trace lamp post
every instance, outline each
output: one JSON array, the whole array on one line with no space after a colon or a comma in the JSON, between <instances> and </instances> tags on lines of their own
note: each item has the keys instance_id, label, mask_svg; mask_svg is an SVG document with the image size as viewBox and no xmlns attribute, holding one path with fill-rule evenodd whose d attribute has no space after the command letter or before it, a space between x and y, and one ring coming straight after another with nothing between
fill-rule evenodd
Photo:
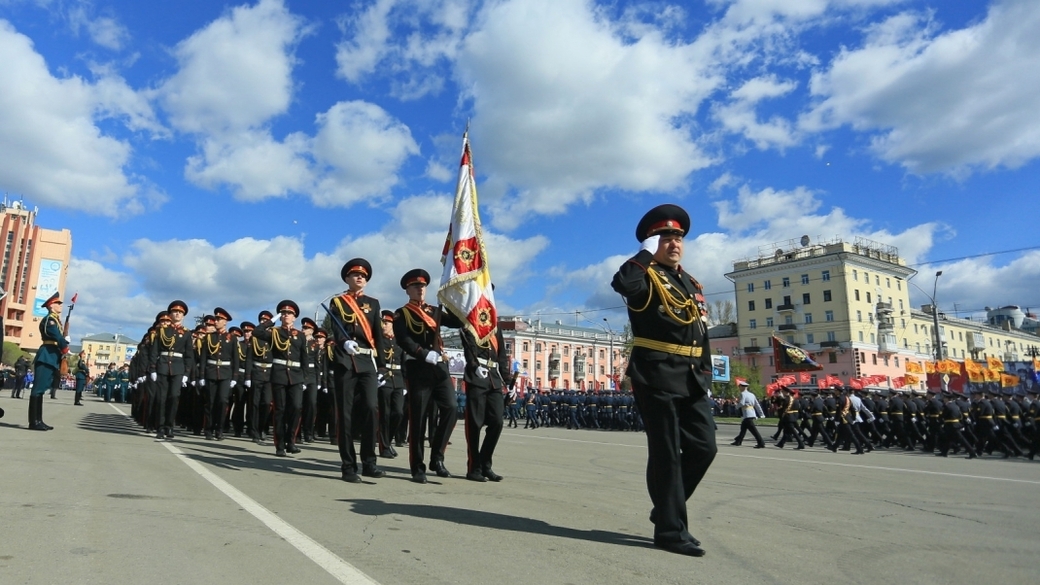
<instances>
[{"instance_id":1,"label":"lamp post","mask_svg":"<svg viewBox=\"0 0 1040 585\"><path fill-rule=\"evenodd\" d=\"M614 382L614 356L613 351L614 333L609 323L608 319L604 316L603 320L606 324L609 343L608 379ZM618 390L616 382L615 381L613 390L616 391Z\"/></svg>"},{"instance_id":2,"label":"lamp post","mask_svg":"<svg viewBox=\"0 0 1040 585\"><path fill-rule=\"evenodd\" d=\"M938 310L936 298L938 278L944 273L941 270L936 272L935 276L935 280L933 284L932 305L935 354L935 358L937 362L943 360L941 340L939 329Z\"/></svg>"}]
</instances>

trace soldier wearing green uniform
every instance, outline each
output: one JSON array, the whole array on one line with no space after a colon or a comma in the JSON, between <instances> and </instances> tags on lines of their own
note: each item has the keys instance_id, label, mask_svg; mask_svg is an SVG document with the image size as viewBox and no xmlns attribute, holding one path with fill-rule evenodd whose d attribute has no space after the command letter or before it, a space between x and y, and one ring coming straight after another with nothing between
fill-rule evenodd
<instances>
[{"instance_id":1,"label":"soldier wearing green uniform","mask_svg":"<svg viewBox=\"0 0 1040 585\"><path fill-rule=\"evenodd\" d=\"M57 291L43 303L42 307L48 310L48 315L40 321L39 330L41 337L41 345L34 358L34 384L30 395L28 417L28 429L33 430L53 430L42 419L43 400L46 393L59 382L59 371L61 361L69 350L69 342L62 333L60 316L63 304Z\"/></svg>"}]
</instances>

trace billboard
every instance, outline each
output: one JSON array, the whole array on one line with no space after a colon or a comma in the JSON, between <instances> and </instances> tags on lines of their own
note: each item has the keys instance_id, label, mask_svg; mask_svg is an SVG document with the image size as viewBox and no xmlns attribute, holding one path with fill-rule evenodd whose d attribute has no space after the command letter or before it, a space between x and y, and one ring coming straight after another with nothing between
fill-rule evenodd
<instances>
[{"instance_id":1,"label":"billboard","mask_svg":"<svg viewBox=\"0 0 1040 585\"><path fill-rule=\"evenodd\" d=\"M730 357L725 355L712 355L712 366L713 382L730 382Z\"/></svg>"},{"instance_id":2,"label":"billboard","mask_svg":"<svg viewBox=\"0 0 1040 585\"><path fill-rule=\"evenodd\" d=\"M36 285L36 294L33 304L33 309L32 314L36 317L45 317L50 313L41 305L51 296L58 291L63 265L63 261L43 258L40 263Z\"/></svg>"}]
</instances>

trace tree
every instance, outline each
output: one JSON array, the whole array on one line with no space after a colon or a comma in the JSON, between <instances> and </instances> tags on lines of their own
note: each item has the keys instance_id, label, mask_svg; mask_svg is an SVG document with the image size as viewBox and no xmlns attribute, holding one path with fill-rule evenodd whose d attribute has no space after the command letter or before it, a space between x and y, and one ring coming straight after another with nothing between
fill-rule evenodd
<instances>
[{"instance_id":1,"label":"tree","mask_svg":"<svg viewBox=\"0 0 1040 585\"><path fill-rule=\"evenodd\" d=\"M736 314L734 302L728 299L722 299L711 302L707 305L708 321L708 326L713 326L723 324L736 322Z\"/></svg>"},{"instance_id":2,"label":"tree","mask_svg":"<svg viewBox=\"0 0 1040 585\"><path fill-rule=\"evenodd\" d=\"M5 365L13 366L21 356L25 356L26 358L31 360L32 356L21 349L19 345L13 342L4 341L3 345L2 356L0 360Z\"/></svg>"},{"instance_id":3,"label":"tree","mask_svg":"<svg viewBox=\"0 0 1040 585\"><path fill-rule=\"evenodd\" d=\"M759 399L763 399L765 395L764 387L761 382L761 376L758 368L752 367L735 360L731 360L730 365L731 381L724 384L718 382L715 386L720 389L723 397L735 397L739 395L740 390L736 383L736 378L740 377L746 379L749 385L751 392L756 395Z\"/></svg>"}]
</instances>

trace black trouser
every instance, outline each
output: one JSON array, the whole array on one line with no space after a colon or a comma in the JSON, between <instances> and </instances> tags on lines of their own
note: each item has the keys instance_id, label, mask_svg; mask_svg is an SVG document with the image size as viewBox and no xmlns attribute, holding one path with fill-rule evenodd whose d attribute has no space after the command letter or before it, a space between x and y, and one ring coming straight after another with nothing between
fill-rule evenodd
<instances>
[{"instance_id":1,"label":"black trouser","mask_svg":"<svg viewBox=\"0 0 1040 585\"><path fill-rule=\"evenodd\" d=\"M313 441L315 433L315 425L317 410L317 402L318 392L316 383L308 383L303 386L302 397L301 424L301 434L304 441Z\"/></svg>"},{"instance_id":2,"label":"black trouser","mask_svg":"<svg viewBox=\"0 0 1040 585\"><path fill-rule=\"evenodd\" d=\"M757 428L755 421L755 417L746 417L741 420L740 432L734 440L735 445L741 445L746 433L750 432L752 436L756 439L756 444L760 446L764 446L764 441L760 433Z\"/></svg>"},{"instance_id":3,"label":"black trouser","mask_svg":"<svg viewBox=\"0 0 1040 585\"><path fill-rule=\"evenodd\" d=\"M854 423L850 424L852 435L858 439L858 444L860 445L868 451L872 451L873 449L872 445L866 436L863 432L862 427L863 423Z\"/></svg>"},{"instance_id":4,"label":"black trouser","mask_svg":"<svg viewBox=\"0 0 1040 585\"><path fill-rule=\"evenodd\" d=\"M859 439L853 431L851 427L853 426L844 420L838 423L837 434L837 441L842 444L844 449L850 448L850 444L853 444L856 448L857 453L863 453L863 447Z\"/></svg>"},{"instance_id":5,"label":"black trouser","mask_svg":"<svg viewBox=\"0 0 1040 585\"><path fill-rule=\"evenodd\" d=\"M429 462L431 466L435 463L443 464L445 450L457 420L457 401L451 378L447 373L437 368L438 374L434 377L427 373L434 369L419 365L426 372L422 375L409 375L405 378L408 389L409 415L409 460L410 470L413 475L426 471L424 447L427 420L430 414L435 414L436 426L430 430L431 438Z\"/></svg>"},{"instance_id":6,"label":"black trouser","mask_svg":"<svg viewBox=\"0 0 1040 585\"><path fill-rule=\"evenodd\" d=\"M975 452L963 433L963 429L960 422L954 423L944 423L942 439L940 444L941 454L945 456L947 455L952 445L956 444L963 447L970 456L975 456Z\"/></svg>"},{"instance_id":7,"label":"black trouser","mask_svg":"<svg viewBox=\"0 0 1040 585\"><path fill-rule=\"evenodd\" d=\"M896 444L901 447L905 448L909 447L906 437L902 414L890 414L889 432L884 446L890 446Z\"/></svg>"},{"instance_id":8,"label":"black trouser","mask_svg":"<svg viewBox=\"0 0 1040 585\"><path fill-rule=\"evenodd\" d=\"M82 394L84 390L85 384L85 379L81 378L77 376L75 386L75 404L81 403Z\"/></svg>"},{"instance_id":9,"label":"black trouser","mask_svg":"<svg viewBox=\"0 0 1040 585\"><path fill-rule=\"evenodd\" d=\"M226 414L228 401L231 389L231 380L227 379L221 380L207 379L205 387L208 392L208 398L206 410L209 418L204 424L205 430L211 431L217 435L221 435L223 431L223 427Z\"/></svg>"},{"instance_id":10,"label":"black trouser","mask_svg":"<svg viewBox=\"0 0 1040 585\"><path fill-rule=\"evenodd\" d=\"M503 429L504 396L501 391L493 388L466 388L467 398L465 416L465 432L467 444L467 473L480 473L491 469L493 454ZM487 427L483 443L480 443L480 432L482 427Z\"/></svg>"},{"instance_id":11,"label":"black trouser","mask_svg":"<svg viewBox=\"0 0 1040 585\"><path fill-rule=\"evenodd\" d=\"M782 447L792 436L797 443L799 448L804 448L804 442L800 430L798 426L797 415L784 415L781 422L783 435L777 445Z\"/></svg>"},{"instance_id":12,"label":"black trouser","mask_svg":"<svg viewBox=\"0 0 1040 585\"><path fill-rule=\"evenodd\" d=\"M341 471L356 473L361 472L361 466L376 466L376 454L375 450L377 417L378 387L377 372L373 370L364 372L348 369L338 361L333 368L337 420L337 440L341 461ZM361 441L360 466L352 437L354 431L360 431ZM357 402L357 420L355 420L355 402Z\"/></svg>"},{"instance_id":13,"label":"black trouser","mask_svg":"<svg viewBox=\"0 0 1040 585\"><path fill-rule=\"evenodd\" d=\"M655 521L654 541L658 543L690 541L694 538L689 534L686 502L691 497L715 457L717 450L711 404L707 397L684 397L652 389L637 383L634 386L634 395L644 421L648 446L648 457L646 475L647 488L654 507L652 514Z\"/></svg>"},{"instance_id":14,"label":"black trouser","mask_svg":"<svg viewBox=\"0 0 1040 585\"><path fill-rule=\"evenodd\" d=\"M379 387L379 412L378 441L380 450L388 449L392 446L404 413L404 396L402 388L396 388L390 384Z\"/></svg>"},{"instance_id":15,"label":"black trouser","mask_svg":"<svg viewBox=\"0 0 1040 585\"><path fill-rule=\"evenodd\" d=\"M810 446L814 445L818 435L821 438L828 449L833 448L833 441L830 435L827 431L824 424L824 420L822 415L814 415L812 418L812 426L808 442Z\"/></svg>"},{"instance_id":16,"label":"black trouser","mask_svg":"<svg viewBox=\"0 0 1040 585\"><path fill-rule=\"evenodd\" d=\"M156 382L156 395L154 401L156 414L155 425L157 429L173 427L176 419L177 409L180 397L183 379L183 375L158 375Z\"/></svg>"},{"instance_id":17,"label":"black trouser","mask_svg":"<svg viewBox=\"0 0 1040 585\"><path fill-rule=\"evenodd\" d=\"M266 432L269 422L270 407L272 400L272 389L270 381L251 381L251 385L249 398L250 402L249 433L252 438L260 438L263 432Z\"/></svg>"},{"instance_id":18,"label":"black trouser","mask_svg":"<svg viewBox=\"0 0 1040 585\"><path fill-rule=\"evenodd\" d=\"M291 448L295 443L295 436L300 422L303 397L303 384L286 384L272 383L271 386L274 404L273 417L273 437L276 449L284 449Z\"/></svg>"},{"instance_id":19,"label":"black trouser","mask_svg":"<svg viewBox=\"0 0 1040 585\"><path fill-rule=\"evenodd\" d=\"M244 428L246 412L249 410L250 396L250 389L244 386L244 382L240 378L237 382L231 393L231 402L230 425L233 429L236 436L242 436Z\"/></svg>"}]
</instances>

